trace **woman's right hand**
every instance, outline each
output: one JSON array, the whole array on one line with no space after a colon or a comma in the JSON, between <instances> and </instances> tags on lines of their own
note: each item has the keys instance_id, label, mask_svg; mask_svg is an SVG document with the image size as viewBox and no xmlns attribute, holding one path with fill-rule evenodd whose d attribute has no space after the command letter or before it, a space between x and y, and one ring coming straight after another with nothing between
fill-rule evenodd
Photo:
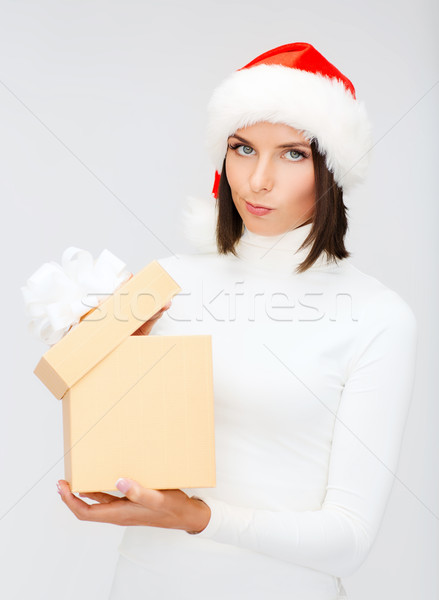
<instances>
[{"instance_id":1,"label":"woman's right hand","mask_svg":"<svg viewBox=\"0 0 439 600\"><path fill-rule=\"evenodd\" d=\"M167 305L166 305L160 310L152 316L149 320L142 324L142 326L131 335L147 335L151 333L152 328L159 318L164 314L165 310L169 309L171 305L172 301L169 301Z\"/></svg>"}]
</instances>

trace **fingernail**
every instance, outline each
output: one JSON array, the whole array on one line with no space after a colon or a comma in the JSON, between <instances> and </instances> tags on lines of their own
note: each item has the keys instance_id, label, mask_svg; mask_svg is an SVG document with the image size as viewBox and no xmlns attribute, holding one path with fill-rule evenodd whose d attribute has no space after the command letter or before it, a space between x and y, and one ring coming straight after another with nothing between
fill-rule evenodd
<instances>
[{"instance_id":1,"label":"fingernail","mask_svg":"<svg viewBox=\"0 0 439 600\"><path fill-rule=\"evenodd\" d=\"M129 490L131 486L131 482L124 478L119 478L116 482L116 488L123 493L125 493Z\"/></svg>"},{"instance_id":2,"label":"fingernail","mask_svg":"<svg viewBox=\"0 0 439 600\"><path fill-rule=\"evenodd\" d=\"M58 492L61 492L61 489L59 484L58 481L56 485L57 485Z\"/></svg>"}]
</instances>

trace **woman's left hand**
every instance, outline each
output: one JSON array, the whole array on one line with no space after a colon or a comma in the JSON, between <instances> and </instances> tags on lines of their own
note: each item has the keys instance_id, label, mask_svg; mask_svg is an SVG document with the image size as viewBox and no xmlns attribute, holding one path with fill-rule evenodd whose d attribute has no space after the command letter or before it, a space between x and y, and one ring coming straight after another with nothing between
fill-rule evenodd
<instances>
[{"instance_id":1,"label":"woman's left hand","mask_svg":"<svg viewBox=\"0 0 439 600\"><path fill-rule=\"evenodd\" d=\"M126 496L121 498L110 494L99 492L88 493L79 495L94 500L98 504L89 504L79 499L71 492L69 483L64 480L59 480L58 485L59 492L63 501L79 520L102 522L125 526L140 525L179 529L193 533L202 531L207 525L210 519L210 508L200 499L191 498L181 490L175 489L156 490L142 487L139 483L134 480L126 478L121 481L126 481L131 486L127 490L121 489Z\"/></svg>"}]
</instances>

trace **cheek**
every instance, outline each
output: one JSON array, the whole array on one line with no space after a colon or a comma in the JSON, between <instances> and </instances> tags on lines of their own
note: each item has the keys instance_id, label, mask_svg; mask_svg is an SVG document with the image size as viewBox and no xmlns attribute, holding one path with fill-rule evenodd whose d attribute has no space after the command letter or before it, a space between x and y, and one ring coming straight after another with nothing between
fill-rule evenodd
<instances>
[{"instance_id":1,"label":"cheek","mask_svg":"<svg viewBox=\"0 0 439 600\"><path fill-rule=\"evenodd\" d=\"M244 185L247 177L242 167L239 167L233 159L226 161L225 169L228 182L231 190L232 196L236 203L236 195L241 195L239 191L242 191Z\"/></svg>"},{"instance_id":2,"label":"cheek","mask_svg":"<svg viewBox=\"0 0 439 600\"><path fill-rule=\"evenodd\" d=\"M312 163L310 166L304 165L303 169L297 169L293 182L289 179L284 181L284 184L289 191L288 195L290 199L303 200L305 201L313 198L315 193L315 188L314 169Z\"/></svg>"},{"instance_id":3,"label":"cheek","mask_svg":"<svg viewBox=\"0 0 439 600\"><path fill-rule=\"evenodd\" d=\"M239 173L239 171L236 167L236 164L234 160L232 155L228 154L226 158L225 167L226 174L229 184L232 189L236 187Z\"/></svg>"}]
</instances>

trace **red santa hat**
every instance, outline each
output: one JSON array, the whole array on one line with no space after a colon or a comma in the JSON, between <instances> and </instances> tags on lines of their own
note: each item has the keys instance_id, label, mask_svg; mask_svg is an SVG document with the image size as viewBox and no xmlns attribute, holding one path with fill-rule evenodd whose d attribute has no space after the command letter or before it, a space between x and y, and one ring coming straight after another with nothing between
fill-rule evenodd
<instances>
[{"instance_id":1,"label":"red santa hat","mask_svg":"<svg viewBox=\"0 0 439 600\"><path fill-rule=\"evenodd\" d=\"M333 173L335 181L345 194L357 183L363 180L367 170L372 143L371 128L364 104L356 99L355 89L351 81L344 75L309 43L296 42L280 46L263 53L225 79L214 91L208 105L207 148L216 170L212 194L217 197L220 175L227 148L227 138L239 129L261 121L287 124L301 131L309 142L315 140L320 153L324 155L327 167Z\"/></svg>"}]
</instances>

